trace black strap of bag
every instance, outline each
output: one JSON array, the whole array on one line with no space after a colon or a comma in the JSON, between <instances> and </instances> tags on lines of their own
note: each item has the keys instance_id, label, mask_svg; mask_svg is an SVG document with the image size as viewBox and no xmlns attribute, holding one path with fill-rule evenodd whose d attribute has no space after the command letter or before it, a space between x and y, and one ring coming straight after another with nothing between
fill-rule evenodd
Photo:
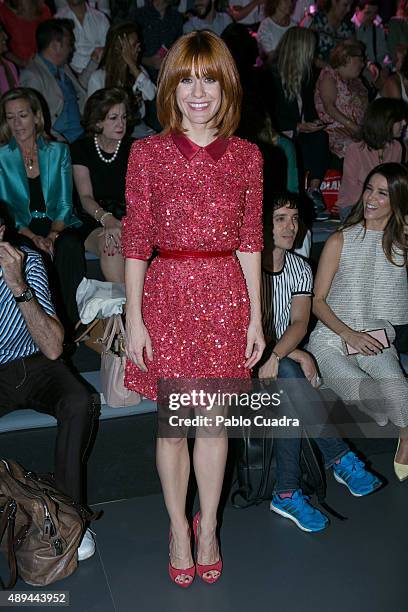
<instances>
[{"instance_id":1,"label":"black strap of bag","mask_svg":"<svg viewBox=\"0 0 408 612\"><path fill-rule=\"evenodd\" d=\"M10 590L15 586L17 579L17 564L15 550L14 530L16 509L17 509L16 503L13 499L8 499L6 504L3 509L2 516L0 523L0 545L5 535L7 538L7 557L10 574L10 578L7 586L4 582L0 576L0 586L2 590Z\"/></svg>"}]
</instances>

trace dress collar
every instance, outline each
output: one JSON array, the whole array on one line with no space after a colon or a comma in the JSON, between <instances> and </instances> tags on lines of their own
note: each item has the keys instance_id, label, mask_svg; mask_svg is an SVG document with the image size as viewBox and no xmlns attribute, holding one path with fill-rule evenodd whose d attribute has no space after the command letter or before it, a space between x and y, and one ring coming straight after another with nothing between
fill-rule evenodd
<instances>
[{"instance_id":1,"label":"dress collar","mask_svg":"<svg viewBox=\"0 0 408 612\"><path fill-rule=\"evenodd\" d=\"M191 161L198 152L203 149L210 155L214 162L218 162L225 152L228 146L229 140L225 138L220 137L205 147L202 147L191 141L185 134L178 132L172 132L171 135L173 141L179 150L188 161Z\"/></svg>"}]
</instances>

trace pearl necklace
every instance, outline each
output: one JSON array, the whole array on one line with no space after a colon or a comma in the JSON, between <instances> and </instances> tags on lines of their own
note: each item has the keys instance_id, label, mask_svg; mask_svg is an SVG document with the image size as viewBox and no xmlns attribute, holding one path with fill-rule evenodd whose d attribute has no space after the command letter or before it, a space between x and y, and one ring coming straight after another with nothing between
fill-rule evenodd
<instances>
[{"instance_id":1,"label":"pearl necklace","mask_svg":"<svg viewBox=\"0 0 408 612\"><path fill-rule=\"evenodd\" d=\"M121 143L120 139L117 144L114 152L111 158L105 158L102 153L100 146L98 142L97 135L94 136L94 141L97 153L99 157L103 162L108 163L108 164L113 162L117 156L118 154Z\"/></svg>"}]
</instances>

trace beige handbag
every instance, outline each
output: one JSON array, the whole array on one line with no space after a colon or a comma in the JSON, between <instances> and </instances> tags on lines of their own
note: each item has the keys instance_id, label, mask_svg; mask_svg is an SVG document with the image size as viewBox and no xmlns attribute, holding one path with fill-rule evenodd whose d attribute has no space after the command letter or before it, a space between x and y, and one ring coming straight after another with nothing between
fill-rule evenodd
<instances>
[{"instance_id":1,"label":"beige handbag","mask_svg":"<svg viewBox=\"0 0 408 612\"><path fill-rule=\"evenodd\" d=\"M108 405L115 408L134 406L140 403L141 397L139 394L124 387L124 378L126 359L124 347L125 339L125 330L123 324L121 314L110 316L107 321L104 334L101 340L102 347L100 376L101 386L101 390Z\"/></svg>"}]
</instances>

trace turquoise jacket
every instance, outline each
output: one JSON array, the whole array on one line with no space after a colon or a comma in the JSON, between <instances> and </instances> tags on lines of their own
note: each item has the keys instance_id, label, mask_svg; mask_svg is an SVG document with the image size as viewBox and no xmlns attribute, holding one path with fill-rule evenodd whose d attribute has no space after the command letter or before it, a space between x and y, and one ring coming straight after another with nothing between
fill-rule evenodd
<instances>
[{"instance_id":1,"label":"turquoise jacket","mask_svg":"<svg viewBox=\"0 0 408 612\"><path fill-rule=\"evenodd\" d=\"M80 221L73 215L72 200L72 169L68 145L58 142L49 142L40 137L37 141L40 176L43 193L46 206L46 215L53 221L63 221L67 227L81 225ZM15 139L13 137L8 144L0 147L0 199L8 205L14 217L17 229L29 227L31 220L29 187L22 154Z\"/></svg>"}]
</instances>

